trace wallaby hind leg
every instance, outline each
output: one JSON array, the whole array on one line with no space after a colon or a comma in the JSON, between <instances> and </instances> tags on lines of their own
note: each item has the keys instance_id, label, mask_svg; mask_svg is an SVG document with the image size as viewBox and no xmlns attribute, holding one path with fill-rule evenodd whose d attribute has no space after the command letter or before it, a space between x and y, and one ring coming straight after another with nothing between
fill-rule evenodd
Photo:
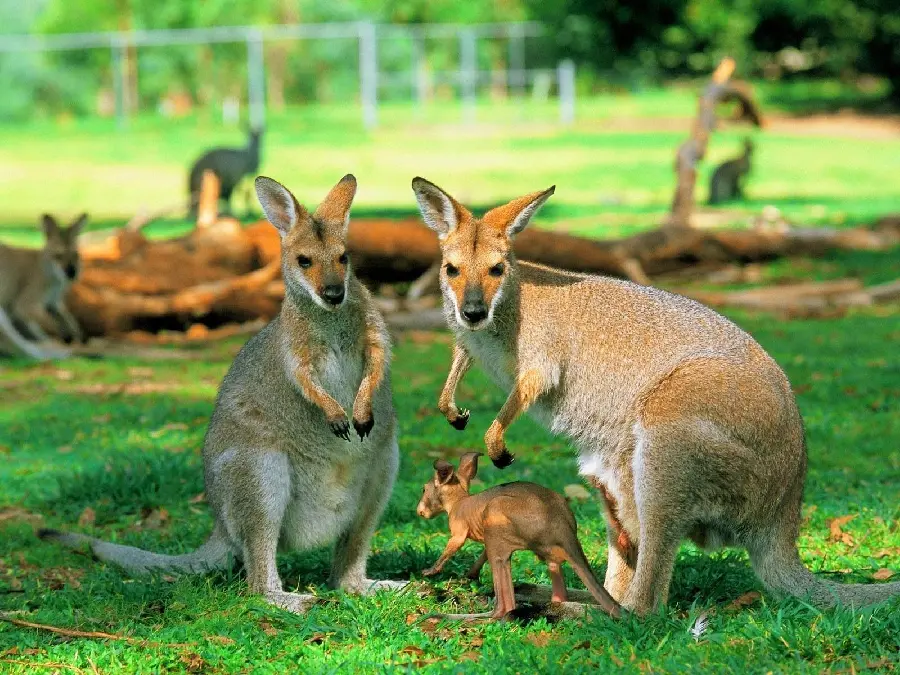
<instances>
[{"instance_id":1,"label":"wallaby hind leg","mask_svg":"<svg viewBox=\"0 0 900 675\"><path fill-rule=\"evenodd\" d=\"M262 595L269 603L294 613L303 613L317 601L314 595L287 592L283 590L276 564L276 555L278 535L277 530L265 532L261 531L253 533L244 544L243 556L247 574L248 582L251 593Z\"/></svg>"},{"instance_id":2,"label":"wallaby hind leg","mask_svg":"<svg viewBox=\"0 0 900 675\"><path fill-rule=\"evenodd\" d=\"M372 469L359 500L359 506L356 514L348 527L338 538L334 548L331 573L328 582L329 586L355 593L368 593L383 589L398 590L406 586L406 582L387 580L374 580L366 578L366 564L370 549L370 543L378 521L388 500L398 467L398 450L395 438L388 441L392 446L384 458L381 470Z\"/></svg>"}]
</instances>

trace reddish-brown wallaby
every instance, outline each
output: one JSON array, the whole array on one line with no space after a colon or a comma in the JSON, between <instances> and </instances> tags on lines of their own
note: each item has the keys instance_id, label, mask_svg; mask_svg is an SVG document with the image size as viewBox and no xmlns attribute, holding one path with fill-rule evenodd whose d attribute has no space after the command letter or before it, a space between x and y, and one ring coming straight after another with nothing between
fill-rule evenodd
<instances>
[{"instance_id":1,"label":"reddish-brown wallaby","mask_svg":"<svg viewBox=\"0 0 900 675\"><path fill-rule=\"evenodd\" d=\"M666 602L679 544L687 537L706 547L741 546L748 549L755 572L770 589L806 598L817 606L872 604L900 594L900 584L836 584L817 578L802 564L796 547L807 460L803 426L789 382L777 364L748 333L710 309L682 296L612 278L573 273L515 261L511 240L554 192L554 188L521 197L478 218L444 191L420 177L412 183L425 223L438 233L442 254L441 284L447 320L456 337L452 365L438 405L453 427L464 428L469 414L457 407L453 394L474 358L495 382L511 393L484 438L490 457L499 468L513 461L504 441L505 430L526 409L551 430L569 437L578 449L580 473L602 486L607 508L609 556L605 587L622 606L643 614Z\"/></svg>"},{"instance_id":2,"label":"reddish-brown wallaby","mask_svg":"<svg viewBox=\"0 0 900 675\"><path fill-rule=\"evenodd\" d=\"M434 478L425 484L416 513L425 518L431 518L443 512L448 514L451 537L444 551L433 566L423 571L426 576L436 575L468 539L484 543L484 552L469 572L468 576L476 576L486 560L491 565L495 594L495 610L481 614L455 614L442 616L455 619L505 618L516 607L510 563L512 552L529 549L548 565L552 586L552 602L566 602L567 594L560 566L564 561L569 563L604 611L615 617L620 616L620 608L593 574L577 537L575 517L564 498L556 492L530 482L513 482L494 487L474 495L469 494L470 483L477 471L477 458L483 453L466 453L461 457L458 470L444 460L434 462Z\"/></svg>"}]
</instances>

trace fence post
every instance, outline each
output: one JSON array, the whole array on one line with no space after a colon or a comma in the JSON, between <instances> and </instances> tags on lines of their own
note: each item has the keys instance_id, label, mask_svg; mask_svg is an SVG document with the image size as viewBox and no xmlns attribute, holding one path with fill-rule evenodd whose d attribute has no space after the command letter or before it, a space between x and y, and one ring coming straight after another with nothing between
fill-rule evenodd
<instances>
[{"instance_id":1,"label":"fence post","mask_svg":"<svg viewBox=\"0 0 900 675\"><path fill-rule=\"evenodd\" d=\"M509 27L509 60L508 85L514 94L519 95L523 93L526 84L525 61L525 35L523 26L520 24L514 24Z\"/></svg>"},{"instance_id":2,"label":"fence post","mask_svg":"<svg viewBox=\"0 0 900 675\"><path fill-rule=\"evenodd\" d=\"M258 130L263 128L265 121L265 82L263 40L261 30L253 28L248 31L246 40L247 48L248 92L249 115L251 128Z\"/></svg>"},{"instance_id":3,"label":"fence post","mask_svg":"<svg viewBox=\"0 0 900 675\"><path fill-rule=\"evenodd\" d=\"M127 115L125 108L126 74L125 69L125 52L126 46L124 40L120 34L113 34L111 38L112 77L117 125L120 129L126 127L128 122Z\"/></svg>"},{"instance_id":4,"label":"fence post","mask_svg":"<svg viewBox=\"0 0 900 675\"><path fill-rule=\"evenodd\" d=\"M415 92L417 107L417 112L419 115L423 114L427 95L427 75L425 71L425 50L423 36L419 30L414 29L411 36L412 44L412 65L413 71L412 73L413 85Z\"/></svg>"},{"instance_id":5,"label":"fence post","mask_svg":"<svg viewBox=\"0 0 900 675\"><path fill-rule=\"evenodd\" d=\"M378 70L376 32L375 25L370 22L359 22L359 60L360 82L360 93L363 112L363 121L366 128L373 128L378 124L377 103Z\"/></svg>"},{"instance_id":6,"label":"fence post","mask_svg":"<svg viewBox=\"0 0 900 675\"><path fill-rule=\"evenodd\" d=\"M567 59L560 62L557 69L558 77L558 88L560 120L563 125L570 125L574 122L575 114L575 66L572 60Z\"/></svg>"},{"instance_id":7,"label":"fence post","mask_svg":"<svg viewBox=\"0 0 900 675\"><path fill-rule=\"evenodd\" d=\"M477 49L475 32L469 28L462 28L459 33L460 41L460 67L459 78L463 102L463 115L465 123L471 123L475 121L476 105L477 61Z\"/></svg>"}]
</instances>

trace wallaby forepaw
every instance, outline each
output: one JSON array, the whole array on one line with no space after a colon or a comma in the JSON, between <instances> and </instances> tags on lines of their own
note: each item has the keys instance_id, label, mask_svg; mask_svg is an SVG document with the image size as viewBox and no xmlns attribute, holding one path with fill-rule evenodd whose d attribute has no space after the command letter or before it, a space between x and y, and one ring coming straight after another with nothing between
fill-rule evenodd
<instances>
[{"instance_id":1,"label":"wallaby forepaw","mask_svg":"<svg viewBox=\"0 0 900 675\"><path fill-rule=\"evenodd\" d=\"M374 419L370 414L368 419L362 421L358 420L354 417L352 421L353 426L360 440L364 440L369 434L374 426Z\"/></svg>"},{"instance_id":2,"label":"wallaby forepaw","mask_svg":"<svg viewBox=\"0 0 900 675\"><path fill-rule=\"evenodd\" d=\"M470 412L467 408L463 410L459 411L454 419L448 419L451 426L460 431L465 429L468 423L470 416Z\"/></svg>"},{"instance_id":3,"label":"wallaby forepaw","mask_svg":"<svg viewBox=\"0 0 900 675\"><path fill-rule=\"evenodd\" d=\"M346 417L339 418L329 421L329 425L332 431L336 436L349 442L351 440L350 435L350 423Z\"/></svg>"},{"instance_id":4,"label":"wallaby forepaw","mask_svg":"<svg viewBox=\"0 0 900 675\"><path fill-rule=\"evenodd\" d=\"M422 570L422 575L428 577L436 575L440 572L440 568L433 566Z\"/></svg>"},{"instance_id":5,"label":"wallaby forepaw","mask_svg":"<svg viewBox=\"0 0 900 675\"><path fill-rule=\"evenodd\" d=\"M507 448L504 447L497 455L496 457L492 456L491 458L495 467L502 469L507 467L513 463L515 459L515 456L509 452Z\"/></svg>"}]
</instances>

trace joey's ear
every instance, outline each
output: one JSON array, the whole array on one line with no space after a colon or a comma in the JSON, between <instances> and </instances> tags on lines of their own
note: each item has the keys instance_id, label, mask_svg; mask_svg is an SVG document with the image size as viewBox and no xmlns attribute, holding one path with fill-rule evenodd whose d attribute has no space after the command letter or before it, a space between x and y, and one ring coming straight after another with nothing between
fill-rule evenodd
<instances>
[{"instance_id":1,"label":"joey's ear","mask_svg":"<svg viewBox=\"0 0 900 675\"><path fill-rule=\"evenodd\" d=\"M489 211L483 218L484 222L505 231L507 236L512 237L522 231L529 223L532 218L540 208L555 192L555 185L546 190L539 192L532 193Z\"/></svg>"},{"instance_id":2,"label":"joey's ear","mask_svg":"<svg viewBox=\"0 0 900 675\"><path fill-rule=\"evenodd\" d=\"M421 214L426 225L437 233L440 239L444 238L459 224L460 216L467 213L466 209L442 189L423 178L417 177L412 180L412 187L416 197Z\"/></svg>"},{"instance_id":3,"label":"joey's ear","mask_svg":"<svg viewBox=\"0 0 900 675\"><path fill-rule=\"evenodd\" d=\"M55 218L49 214L43 214L41 217L41 225L46 238L50 238L59 234L60 228Z\"/></svg>"},{"instance_id":4,"label":"joey's ear","mask_svg":"<svg viewBox=\"0 0 900 675\"><path fill-rule=\"evenodd\" d=\"M347 174L331 189L313 214L315 220L328 224L340 224L345 235L349 224L350 210L357 188L356 178L351 174Z\"/></svg>"},{"instance_id":5,"label":"joey's ear","mask_svg":"<svg viewBox=\"0 0 900 675\"><path fill-rule=\"evenodd\" d=\"M477 472L478 458L484 453L478 452L465 453L460 459L459 466L457 473L463 484L467 488L472 479L474 478Z\"/></svg>"},{"instance_id":6,"label":"joey's ear","mask_svg":"<svg viewBox=\"0 0 900 675\"><path fill-rule=\"evenodd\" d=\"M255 181L255 187L258 199L268 220L284 235L288 233L304 212L303 208L289 190L273 179L263 176L258 176Z\"/></svg>"},{"instance_id":7,"label":"joey's ear","mask_svg":"<svg viewBox=\"0 0 900 675\"><path fill-rule=\"evenodd\" d=\"M442 459L434 461L435 477L436 482L441 485L445 485L450 482L454 474L454 468L450 463Z\"/></svg>"},{"instance_id":8,"label":"joey's ear","mask_svg":"<svg viewBox=\"0 0 900 675\"><path fill-rule=\"evenodd\" d=\"M78 237L88 218L88 213L82 213L72 222L67 230L68 236L72 239Z\"/></svg>"}]
</instances>

